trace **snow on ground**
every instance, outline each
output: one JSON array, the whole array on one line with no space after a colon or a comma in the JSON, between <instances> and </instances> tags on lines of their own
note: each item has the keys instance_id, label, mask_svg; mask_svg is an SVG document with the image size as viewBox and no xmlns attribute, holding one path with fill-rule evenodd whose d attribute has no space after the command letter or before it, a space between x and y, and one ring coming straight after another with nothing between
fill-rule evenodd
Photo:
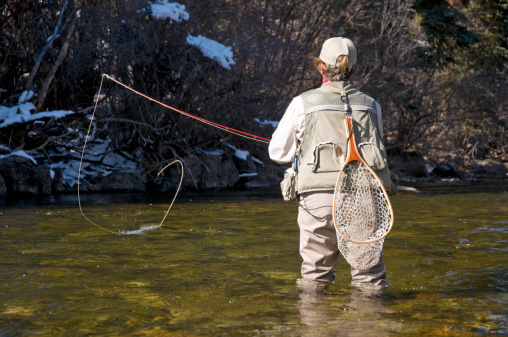
<instances>
[{"instance_id":1,"label":"snow on ground","mask_svg":"<svg viewBox=\"0 0 508 337\"><path fill-rule=\"evenodd\" d=\"M218 156L222 156L224 153L225 152L219 149L198 149L198 152L200 152L207 155Z\"/></svg>"},{"instance_id":2,"label":"snow on ground","mask_svg":"<svg viewBox=\"0 0 508 337\"><path fill-rule=\"evenodd\" d=\"M249 151L244 150L240 150L238 149L234 146L227 143L224 144L235 151L234 156L238 158L243 160L247 160L247 156L251 155L250 154Z\"/></svg>"},{"instance_id":3,"label":"snow on ground","mask_svg":"<svg viewBox=\"0 0 508 337\"><path fill-rule=\"evenodd\" d=\"M103 148L101 144L96 148L88 143L85 153L84 160L81 165L81 173L80 177L81 184L84 179L92 179L101 176L106 176L110 174L114 171L117 171L142 174L142 171L135 162L116 153L112 153L106 154L102 161L102 164L93 164L87 161L90 160L97 160L99 153L99 148ZM52 171L58 168L62 169L64 182L68 184L72 187L77 185L80 162L80 158L76 154L72 159L65 161L57 162L49 164L49 167ZM99 155L101 158L105 155L103 153Z\"/></svg>"},{"instance_id":4,"label":"snow on ground","mask_svg":"<svg viewBox=\"0 0 508 337\"><path fill-rule=\"evenodd\" d=\"M62 162L56 162L49 165L50 170L54 171L57 167L58 168L62 169L64 183L68 184L72 187L77 185L78 178L79 164L79 160L70 160L66 162L60 161ZM90 165L87 163L83 163L82 170Z\"/></svg>"},{"instance_id":5,"label":"snow on ground","mask_svg":"<svg viewBox=\"0 0 508 337\"><path fill-rule=\"evenodd\" d=\"M59 111L42 112L34 114L29 115L21 114L12 114L7 118L0 124L0 128L6 127L6 126L14 124L37 120L42 118L53 117L57 119L65 116L70 115L75 113L74 111L66 110L57 110ZM32 104L30 103L24 103L27 104Z\"/></svg>"},{"instance_id":6,"label":"snow on ground","mask_svg":"<svg viewBox=\"0 0 508 337\"><path fill-rule=\"evenodd\" d=\"M257 163L263 165L265 164L260 160L252 156L249 152L249 151L237 149L236 147L227 143L224 144L229 147L234 150L235 150L234 156L238 158L243 160L247 160L247 158L250 154L252 160Z\"/></svg>"},{"instance_id":7,"label":"snow on ground","mask_svg":"<svg viewBox=\"0 0 508 337\"><path fill-rule=\"evenodd\" d=\"M188 20L190 15L186 11L184 5L178 3L170 2L167 0L161 0L154 3L150 4L151 11L154 18L159 19L170 19L171 21L180 22L183 20Z\"/></svg>"},{"instance_id":8,"label":"snow on ground","mask_svg":"<svg viewBox=\"0 0 508 337\"><path fill-rule=\"evenodd\" d=\"M133 160L133 156L125 153L121 154L112 152L108 154L108 150L111 141L107 140L96 139L95 141L87 143L81 166L81 171L80 180L88 178L95 178L99 176L106 176L110 174L114 171L118 171L141 174L143 173L142 169L138 167L137 163ZM77 184L80 164L81 152L79 154L75 151L71 151L72 159L64 162L58 162L50 164L49 168L53 170L57 168L62 169L63 173L64 182L69 184L71 187ZM142 154L137 152L134 157L139 158Z\"/></svg>"},{"instance_id":9,"label":"snow on ground","mask_svg":"<svg viewBox=\"0 0 508 337\"><path fill-rule=\"evenodd\" d=\"M105 176L111 173L113 168L125 172L141 173L135 161L131 160L132 156L126 153L122 155L118 153L107 153L110 144L108 140L95 139L95 124L92 133L88 138L88 142L85 150L84 159L81 168L81 178L87 177L90 178L97 177L98 175ZM57 119L75 113L74 111L66 110L46 111L33 114L30 112L36 108L33 103L26 101L33 97L34 93L30 91L24 91L18 99L18 105L10 107L0 106L0 128L19 123L27 122L31 121L45 123L39 119L53 117ZM79 167L81 156L81 151L70 150L71 159L66 161L51 163L49 167L52 177L54 176L54 169L59 168L63 170L64 182L68 183L71 187L77 184L78 178ZM12 156L19 156L27 158L37 164L37 160L33 157L21 150L11 152L10 148L0 145L0 150L8 152L8 154L0 155L0 159ZM80 134L80 137L71 141L70 147L80 148L79 143L84 140L84 135ZM91 164L91 162L100 162L100 164ZM138 153L134 157L138 157L142 154ZM86 116L91 120L91 115ZM47 157L45 155L40 158Z\"/></svg>"},{"instance_id":10,"label":"snow on ground","mask_svg":"<svg viewBox=\"0 0 508 337\"><path fill-rule=\"evenodd\" d=\"M227 146L235 151L234 156L238 158L243 160L247 160L247 157L250 155L253 161L261 165L265 164L260 160L252 156L249 151L245 150L241 150L230 144L226 143L223 143ZM217 155L219 156L224 154L224 151L219 149L210 149L202 150L204 149L199 149L198 151L204 154L209 155Z\"/></svg>"},{"instance_id":11,"label":"snow on ground","mask_svg":"<svg viewBox=\"0 0 508 337\"><path fill-rule=\"evenodd\" d=\"M35 106L31 103L22 103L11 107L1 106L0 104L0 121L3 121L16 115L17 114L25 116L30 116L31 112L31 111L35 109Z\"/></svg>"},{"instance_id":12,"label":"snow on ground","mask_svg":"<svg viewBox=\"0 0 508 337\"><path fill-rule=\"evenodd\" d=\"M19 123L27 122L49 117L53 117L57 119L74 113L74 111L66 110L49 111L32 114L30 112L36 108L34 104L23 100L27 99L26 92L25 91L20 97L18 101L23 103L10 107L0 106L0 128Z\"/></svg>"},{"instance_id":13,"label":"snow on ground","mask_svg":"<svg viewBox=\"0 0 508 337\"><path fill-rule=\"evenodd\" d=\"M230 70L232 68L230 66L237 63L233 60L233 54L231 46L226 46L214 40L199 35L195 37L189 34L186 39L186 43L197 48L202 52L204 56L213 60L219 63L219 65L226 69Z\"/></svg>"},{"instance_id":14,"label":"snow on ground","mask_svg":"<svg viewBox=\"0 0 508 337\"><path fill-rule=\"evenodd\" d=\"M142 173L135 162L125 157L115 153L104 154L108 145L104 141L100 141L96 144L88 144L85 153L84 160L81 167L81 179L90 178L94 178L99 176L106 176L112 172L110 169L118 170L123 172ZM62 169L63 173L64 182L68 184L72 187L77 185L80 162L80 157L76 152L71 151L72 159L65 161L56 162L48 165L53 180L54 177L54 170L58 168ZM35 164L37 164L37 160L20 149L4 155L0 155L0 159L15 156L23 157L29 159ZM102 158L102 164L92 164L88 161L97 161Z\"/></svg>"},{"instance_id":15,"label":"snow on ground","mask_svg":"<svg viewBox=\"0 0 508 337\"><path fill-rule=\"evenodd\" d=\"M242 177L251 177L256 176L259 174L257 173L241 173L243 174L239 174L240 179Z\"/></svg>"},{"instance_id":16,"label":"snow on ground","mask_svg":"<svg viewBox=\"0 0 508 337\"><path fill-rule=\"evenodd\" d=\"M235 153L234 156L238 158L243 160L247 160L247 158L250 154L249 151L243 150L235 149Z\"/></svg>"},{"instance_id":17,"label":"snow on ground","mask_svg":"<svg viewBox=\"0 0 508 337\"><path fill-rule=\"evenodd\" d=\"M273 127L273 128L277 128L277 127L279 123L278 121L270 121L265 119L264 121L259 120L261 119L255 118L254 117L254 121L261 125L269 125Z\"/></svg>"}]
</instances>

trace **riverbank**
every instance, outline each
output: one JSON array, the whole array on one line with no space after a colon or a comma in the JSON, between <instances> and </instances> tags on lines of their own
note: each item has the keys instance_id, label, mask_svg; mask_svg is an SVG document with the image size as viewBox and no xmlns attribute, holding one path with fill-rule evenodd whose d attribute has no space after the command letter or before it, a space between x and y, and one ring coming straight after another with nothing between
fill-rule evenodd
<instances>
[{"instance_id":1,"label":"riverbank","mask_svg":"<svg viewBox=\"0 0 508 337\"><path fill-rule=\"evenodd\" d=\"M175 164L165 170L161 176L155 176L145 172L130 160L111 154L100 162L95 162L89 156L82 163L76 158L56 163L45 163L19 151L0 158L0 197L5 198L12 196L20 197L41 196L77 193L78 185L81 193L164 193L176 191L180 183L182 166ZM184 172L181 190L192 191L199 191L278 188L286 166L260 160L248 152L239 150L231 146L226 146L222 149L197 151L195 155L181 158ZM486 184L494 186L506 183L508 163L499 163L491 161L478 161L458 169L448 162L435 166L426 165L425 161L408 155L389 158L391 170L400 178L401 192L416 193L423 187L437 191L450 186L483 188ZM80 167L81 173L78 178Z\"/></svg>"}]
</instances>

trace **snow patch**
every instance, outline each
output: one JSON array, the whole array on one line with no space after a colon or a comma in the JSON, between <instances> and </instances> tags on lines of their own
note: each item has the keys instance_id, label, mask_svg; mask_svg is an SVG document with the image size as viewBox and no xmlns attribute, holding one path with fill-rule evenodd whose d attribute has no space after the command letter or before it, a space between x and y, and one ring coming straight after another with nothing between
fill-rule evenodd
<instances>
[{"instance_id":1,"label":"snow patch","mask_svg":"<svg viewBox=\"0 0 508 337\"><path fill-rule=\"evenodd\" d=\"M273 127L274 128L278 128L276 127L280 124L279 123L278 121L272 121L266 120L262 121L257 118L254 118L254 121L263 126L265 125L269 125Z\"/></svg>"},{"instance_id":2,"label":"snow patch","mask_svg":"<svg viewBox=\"0 0 508 337\"><path fill-rule=\"evenodd\" d=\"M2 106L0 106L0 121L4 121L18 114L22 116L30 116L32 109L33 111L36 107L31 103L23 103L18 105L10 107Z\"/></svg>"},{"instance_id":3,"label":"snow patch","mask_svg":"<svg viewBox=\"0 0 508 337\"><path fill-rule=\"evenodd\" d=\"M126 153L120 154L111 152L107 153L110 141L98 139L87 144L81 166L81 174L80 176L81 182L101 176L104 177L112 173L112 169L124 172L128 172L142 174L143 170L138 167L132 155ZM78 179L78 175L80 164L80 155L75 151L71 150L71 153L74 153L73 158L65 161L52 163L49 166L50 170L61 169L63 174L63 181L71 187L77 185ZM134 157L139 158L141 154L137 152Z\"/></svg>"},{"instance_id":4,"label":"snow patch","mask_svg":"<svg viewBox=\"0 0 508 337\"><path fill-rule=\"evenodd\" d=\"M233 59L233 54L231 46L226 46L214 40L199 35L195 37L189 34L186 39L186 43L197 48L202 52L204 56L216 61L219 65L228 70L230 70L232 65L237 64Z\"/></svg>"},{"instance_id":5,"label":"snow patch","mask_svg":"<svg viewBox=\"0 0 508 337\"><path fill-rule=\"evenodd\" d=\"M33 157L29 155L25 152L21 150L17 150L5 155L0 155L0 159L1 159L12 156L18 156L23 157L29 159L35 164L37 164L37 162Z\"/></svg>"},{"instance_id":6,"label":"snow patch","mask_svg":"<svg viewBox=\"0 0 508 337\"><path fill-rule=\"evenodd\" d=\"M238 177L251 177L256 176L259 174L257 173L243 173L238 175L240 176Z\"/></svg>"},{"instance_id":7,"label":"snow patch","mask_svg":"<svg viewBox=\"0 0 508 337\"><path fill-rule=\"evenodd\" d=\"M224 153L224 151L219 149L206 149L208 150L199 149L198 151L204 154L209 155L218 156L222 156Z\"/></svg>"},{"instance_id":8,"label":"snow patch","mask_svg":"<svg viewBox=\"0 0 508 337\"><path fill-rule=\"evenodd\" d=\"M71 187L77 185L79 165L79 161L75 160L70 160L67 162L59 162L53 163L49 165L50 170L53 170L57 168L61 168L63 175L63 181ZM84 163L82 169L89 166L89 163Z\"/></svg>"},{"instance_id":9,"label":"snow patch","mask_svg":"<svg viewBox=\"0 0 508 337\"><path fill-rule=\"evenodd\" d=\"M230 148L234 150L235 150L234 156L238 158L243 160L247 160L247 156L251 155L250 154L249 151L241 150L238 149L232 145L226 143L225 145L226 145Z\"/></svg>"},{"instance_id":10,"label":"snow patch","mask_svg":"<svg viewBox=\"0 0 508 337\"><path fill-rule=\"evenodd\" d=\"M261 164L259 165L264 165L264 163L260 160L255 157L251 156L252 160L256 163Z\"/></svg>"},{"instance_id":11,"label":"snow patch","mask_svg":"<svg viewBox=\"0 0 508 337\"><path fill-rule=\"evenodd\" d=\"M20 96L18 99L18 104L20 104L24 103L28 101L34 96L34 92L32 91L24 91Z\"/></svg>"},{"instance_id":12,"label":"snow patch","mask_svg":"<svg viewBox=\"0 0 508 337\"><path fill-rule=\"evenodd\" d=\"M235 152L234 156L238 158L246 161L247 160L247 156L250 154L249 151L247 151L236 149Z\"/></svg>"},{"instance_id":13,"label":"snow patch","mask_svg":"<svg viewBox=\"0 0 508 337\"><path fill-rule=\"evenodd\" d=\"M53 117L57 119L75 113L74 111L66 110L61 110L41 112L33 114L30 112L36 108L33 103L27 102L29 103L22 103L12 107L0 106L0 121L3 123L0 123L0 128L19 123L33 121L44 118Z\"/></svg>"},{"instance_id":14,"label":"snow patch","mask_svg":"<svg viewBox=\"0 0 508 337\"><path fill-rule=\"evenodd\" d=\"M189 13L185 9L185 5L180 4L172 2L168 2L168 0L161 0L150 5L151 11L154 18L163 20L168 18L171 22L175 21L176 22L180 22L183 20L189 20Z\"/></svg>"}]
</instances>

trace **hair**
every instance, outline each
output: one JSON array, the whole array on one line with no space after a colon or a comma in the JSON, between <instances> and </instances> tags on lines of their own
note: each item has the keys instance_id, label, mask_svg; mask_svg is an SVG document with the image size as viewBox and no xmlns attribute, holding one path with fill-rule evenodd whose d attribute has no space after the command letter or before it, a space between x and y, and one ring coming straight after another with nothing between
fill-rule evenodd
<instances>
[{"instance_id":1,"label":"hair","mask_svg":"<svg viewBox=\"0 0 508 337\"><path fill-rule=\"evenodd\" d=\"M340 55L337 59L336 65L330 65L321 60L319 57L314 58L314 64L318 70L325 76L328 81L334 82L346 80L349 80L352 76L356 74L357 70L357 64L353 65L348 72L349 57L345 55Z\"/></svg>"}]
</instances>

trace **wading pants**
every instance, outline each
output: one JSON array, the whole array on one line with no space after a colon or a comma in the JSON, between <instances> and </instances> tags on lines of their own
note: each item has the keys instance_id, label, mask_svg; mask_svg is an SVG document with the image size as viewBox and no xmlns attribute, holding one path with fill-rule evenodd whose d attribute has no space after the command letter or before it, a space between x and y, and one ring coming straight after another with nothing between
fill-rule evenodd
<instances>
[{"instance_id":1,"label":"wading pants","mask_svg":"<svg viewBox=\"0 0 508 337\"><path fill-rule=\"evenodd\" d=\"M333 221L333 206L334 191L328 192L317 192L301 193L299 201L301 206L305 207L311 214L299 207L298 222L300 229L300 253L303 259L301 269L302 279L310 281L317 281L329 283L333 282L335 278L336 263L339 255L336 230ZM379 262L372 267L366 270L360 270L351 268L352 280L352 286L366 286L385 287L389 284L385 281L386 272L381 251L379 258ZM327 219L323 221L315 219L329 215Z\"/></svg>"}]
</instances>

